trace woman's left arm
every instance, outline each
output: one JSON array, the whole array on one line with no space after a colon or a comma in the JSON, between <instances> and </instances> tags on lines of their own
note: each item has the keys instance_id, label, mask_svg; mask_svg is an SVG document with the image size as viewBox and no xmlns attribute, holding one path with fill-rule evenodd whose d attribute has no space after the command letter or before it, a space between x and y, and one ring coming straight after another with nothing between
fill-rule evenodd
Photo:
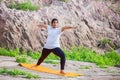
<instances>
[{"instance_id":1,"label":"woman's left arm","mask_svg":"<svg viewBox=\"0 0 120 80\"><path fill-rule=\"evenodd\" d=\"M76 29L77 27L65 26L64 28L63 26L61 30L62 32L66 30Z\"/></svg>"}]
</instances>

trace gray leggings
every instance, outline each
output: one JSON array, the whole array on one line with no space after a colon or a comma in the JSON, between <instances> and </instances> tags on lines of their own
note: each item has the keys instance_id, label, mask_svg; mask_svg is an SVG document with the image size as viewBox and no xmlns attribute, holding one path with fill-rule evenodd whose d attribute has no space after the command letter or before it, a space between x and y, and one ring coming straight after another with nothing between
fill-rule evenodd
<instances>
[{"instance_id":1,"label":"gray leggings","mask_svg":"<svg viewBox=\"0 0 120 80\"><path fill-rule=\"evenodd\" d=\"M57 48L51 49L49 49L43 48L41 57L39 59L37 63L37 65L40 65L48 55L52 52L56 55L60 57L60 60L61 70L64 70L65 62L66 58L65 60L65 55L63 51L58 47Z\"/></svg>"}]
</instances>

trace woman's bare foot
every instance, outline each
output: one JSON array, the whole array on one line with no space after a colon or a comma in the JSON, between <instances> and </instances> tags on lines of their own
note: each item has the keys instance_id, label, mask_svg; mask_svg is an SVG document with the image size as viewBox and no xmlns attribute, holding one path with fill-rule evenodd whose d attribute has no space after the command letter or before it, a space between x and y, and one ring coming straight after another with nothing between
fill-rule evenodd
<instances>
[{"instance_id":1,"label":"woman's bare foot","mask_svg":"<svg viewBox=\"0 0 120 80\"><path fill-rule=\"evenodd\" d=\"M35 65L30 68L35 68L39 66L40 65Z\"/></svg>"},{"instance_id":2,"label":"woman's bare foot","mask_svg":"<svg viewBox=\"0 0 120 80\"><path fill-rule=\"evenodd\" d=\"M65 73L62 69L60 72L61 74L65 74Z\"/></svg>"}]
</instances>

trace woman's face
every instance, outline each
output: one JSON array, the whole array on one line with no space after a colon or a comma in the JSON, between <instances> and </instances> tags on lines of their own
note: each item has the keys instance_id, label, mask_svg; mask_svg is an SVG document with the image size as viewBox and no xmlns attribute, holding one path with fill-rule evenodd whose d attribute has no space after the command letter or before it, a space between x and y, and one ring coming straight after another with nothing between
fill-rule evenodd
<instances>
[{"instance_id":1,"label":"woman's face","mask_svg":"<svg viewBox=\"0 0 120 80\"><path fill-rule=\"evenodd\" d=\"M58 26L58 21L56 19L55 22L54 20L52 24L51 24L53 28L57 28Z\"/></svg>"}]
</instances>

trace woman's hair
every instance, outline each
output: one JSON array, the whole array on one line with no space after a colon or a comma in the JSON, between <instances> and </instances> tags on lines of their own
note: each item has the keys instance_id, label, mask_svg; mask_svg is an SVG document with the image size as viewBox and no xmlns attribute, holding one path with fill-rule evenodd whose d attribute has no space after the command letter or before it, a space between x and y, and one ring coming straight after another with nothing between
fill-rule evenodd
<instances>
[{"instance_id":1,"label":"woman's hair","mask_svg":"<svg viewBox=\"0 0 120 80\"><path fill-rule=\"evenodd\" d=\"M51 22L52 23L55 21L59 22L58 21L58 19L54 18L53 18Z\"/></svg>"}]
</instances>

